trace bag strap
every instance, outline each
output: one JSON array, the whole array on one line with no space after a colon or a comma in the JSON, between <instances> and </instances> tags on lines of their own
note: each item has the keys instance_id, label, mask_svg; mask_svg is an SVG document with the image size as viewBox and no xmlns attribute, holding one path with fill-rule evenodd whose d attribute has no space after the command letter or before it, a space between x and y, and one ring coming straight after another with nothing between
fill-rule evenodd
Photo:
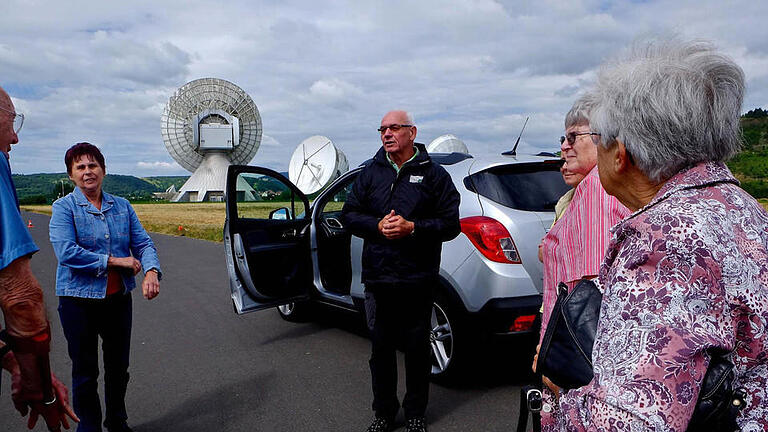
<instances>
[{"instance_id":1,"label":"bag strap","mask_svg":"<svg viewBox=\"0 0 768 432\"><path fill-rule=\"evenodd\" d=\"M527 425L528 421L528 408L526 386L522 386L520 390L519 411L519 415L518 419L516 432L526 432Z\"/></svg>"},{"instance_id":2,"label":"bag strap","mask_svg":"<svg viewBox=\"0 0 768 432\"><path fill-rule=\"evenodd\" d=\"M517 426L517 432L526 432L528 421L529 412L530 412L533 428L533 432L541 432L541 407L543 402L541 396L541 381L538 381L539 385L529 385L521 387L520 396L520 403L519 416ZM540 379L540 374L536 376ZM533 407L537 403L539 404Z\"/></svg>"},{"instance_id":3,"label":"bag strap","mask_svg":"<svg viewBox=\"0 0 768 432\"><path fill-rule=\"evenodd\" d=\"M541 372L534 372L533 384L521 387L519 405L519 414L517 426L517 432L526 432L529 414L530 413L534 432L541 432L541 416L540 414L542 401L541 396L541 390L543 385ZM539 403L538 407L532 407L529 395L533 397L535 393L531 395L531 391L538 392ZM540 329L541 323L541 314L537 314L534 324L535 329L537 321ZM539 370L537 366L537 371Z\"/></svg>"}]
</instances>

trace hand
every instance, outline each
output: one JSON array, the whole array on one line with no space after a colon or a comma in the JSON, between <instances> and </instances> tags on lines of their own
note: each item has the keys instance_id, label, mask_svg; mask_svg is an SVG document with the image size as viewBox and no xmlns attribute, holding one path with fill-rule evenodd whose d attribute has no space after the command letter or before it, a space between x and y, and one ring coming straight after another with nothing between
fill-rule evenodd
<instances>
[{"instance_id":1,"label":"hand","mask_svg":"<svg viewBox=\"0 0 768 432\"><path fill-rule=\"evenodd\" d=\"M140 271L142 267L140 262L135 258L131 256L127 257L113 257L109 256L107 266L110 267L119 267L129 269L133 272L133 275L135 275Z\"/></svg>"},{"instance_id":2,"label":"hand","mask_svg":"<svg viewBox=\"0 0 768 432\"><path fill-rule=\"evenodd\" d=\"M50 405L46 405L42 403L35 403L31 404L31 410L27 425L30 430L34 428L40 415L42 415L50 432L59 430L62 425L66 430L70 429L70 425L67 416L76 422L80 421L69 404L68 391L65 385L52 373L51 375L52 385L56 398L56 402Z\"/></svg>"},{"instance_id":3,"label":"hand","mask_svg":"<svg viewBox=\"0 0 768 432\"><path fill-rule=\"evenodd\" d=\"M394 210L392 210L390 214L386 217L386 221L381 224L382 228L381 229L382 234L389 240L402 238L410 234L415 229L414 223L403 218L402 216L394 214Z\"/></svg>"},{"instance_id":4,"label":"hand","mask_svg":"<svg viewBox=\"0 0 768 432\"><path fill-rule=\"evenodd\" d=\"M541 347L541 343L536 346L536 352L533 359L532 370L535 374L538 360L539 352Z\"/></svg>"},{"instance_id":5,"label":"hand","mask_svg":"<svg viewBox=\"0 0 768 432\"><path fill-rule=\"evenodd\" d=\"M383 228L385 223L387 223L389 219L395 216L395 214L394 210L391 210L391 212L383 217L378 223L378 231L384 235Z\"/></svg>"},{"instance_id":6,"label":"hand","mask_svg":"<svg viewBox=\"0 0 768 432\"><path fill-rule=\"evenodd\" d=\"M542 244L539 244L538 247L538 257L539 261L543 263L543 249Z\"/></svg>"},{"instance_id":7,"label":"hand","mask_svg":"<svg viewBox=\"0 0 768 432\"><path fill-rule=\"evenodd\" d=\"M159 285L158 274L154 271L147 271L144 276L142 287L143 295L146 299L151 300L156 297L159 293Z\"/></svg>"},{"instance_id":8,"label":"hand","mask_svg":"<svg viewBox=\"0 0 768 432\"><path fill-rule=\"evenodd\" d=\"M51 372L51 380L52 386L56 398L56 402L50 405L46 405L40 402L27 403L17 400L21 386L21 377L19 373L12 373L12 397L15 406L22 416L26 416L28 410L30 414L27 425L29 429L33 429L37 423L39 416L42 415L49 430L54 431L59 431L62 424L67 431L70 427L67 417L76 422L80 421L69 404L68 393L67 387Z\"/></svg>"}]
</instances>

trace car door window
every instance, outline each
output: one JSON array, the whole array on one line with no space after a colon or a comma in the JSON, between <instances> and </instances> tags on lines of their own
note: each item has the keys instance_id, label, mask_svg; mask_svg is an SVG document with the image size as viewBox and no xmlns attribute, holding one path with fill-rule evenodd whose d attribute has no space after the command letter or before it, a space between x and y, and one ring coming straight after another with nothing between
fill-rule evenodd
<instances>
[{"instance_id":1,"label":"car door window","mask_svg":"<svg viewBox=\"0 0 768 432\"><path fill-rule=\"evenodd\" d=\"M350 182L349 184L334 193L334 195L327 200L323 205L322 212L324 216L328 214L339 214L341 211L344 204L345 203L354 183Z\"/></svg>"},{"instance_id":2,"label":"car door window","mask_svg":"<svg viewBox=\"0 0 768 432\"><path fill-rule=\"evenodd\" d=\"M298 216L296 198L293 191L286 185L273 177L260 174L246 172L238 174L236 188L236 210L238 219L262 220L266 219L277 220L292 220L302 217L304 212L303 204L298 203Z\"/></svg>"}]
</instances>

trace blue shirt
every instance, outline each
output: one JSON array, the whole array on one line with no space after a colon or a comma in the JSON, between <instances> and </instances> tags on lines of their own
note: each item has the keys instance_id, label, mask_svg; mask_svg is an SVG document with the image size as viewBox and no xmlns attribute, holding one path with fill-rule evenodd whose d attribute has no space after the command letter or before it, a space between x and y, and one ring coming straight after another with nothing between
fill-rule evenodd
<instances>
[{"instance_id":1,"label":"blue shirt","mask_svg":"<svg viewBox=\"0 0 768 432\"><path fill-rule=\"evenodd\" d=\"M107 261L109 256L120 257L134 256L140 261L145 272L151 269L156 269L161 277L160 264L154 244L142 226L134 210L128 201L123 198L102 192L102 203L100 211L89 202L80 189L76 187L73 192L59 199L53 204L49 232L51 242L59 263L56 276L56 295L89 298L102 298L106 297L107 277ZM120 269L126 293L135 288L135 278L131 271Z\"/></svg>"},{"instance_id":2,"label":"blue shirt","mask_svg":"<svg viewBox=\"0 0 768 432\"><path fill-rule=\"evenodd\" d=\"M4 269L16 259L38 251L38 249L21 217L18 205L18 200L11 174L9 162L4 152L0 160L0 270Z\"/></svg>"}]
</instances>

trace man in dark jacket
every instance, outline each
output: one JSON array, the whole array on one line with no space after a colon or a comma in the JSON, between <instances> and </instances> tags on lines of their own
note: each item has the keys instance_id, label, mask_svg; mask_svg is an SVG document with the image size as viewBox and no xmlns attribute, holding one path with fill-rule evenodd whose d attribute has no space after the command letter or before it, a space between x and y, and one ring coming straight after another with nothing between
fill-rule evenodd
<instances>
[{"instance_id":1,"label":"man in dark jacket","mask_svg":"<svg viewBox=\"0 0 768 432\"><path fill-rule=\"evenodd\" d=\"M460 231L459 213L458 209L460 198L448 173L438 164L432 161L423 145L414 143L417 129L410 114L403 111L391 111L384 116L379 129L383 146L358 176L343 209L343 217L352 234L364 238L362 261L362 280L366 290L366 310L372 341L371 367L375 417L368 432L391 431L400 405L396 393L397 381L396 348L402 346L405 354L406 394L403 403L408 432L426 431L424 418L428 397L431 364L429 338L433 291L437 287L442 243L456 237Z\"/></svg>"}]
</instances>

